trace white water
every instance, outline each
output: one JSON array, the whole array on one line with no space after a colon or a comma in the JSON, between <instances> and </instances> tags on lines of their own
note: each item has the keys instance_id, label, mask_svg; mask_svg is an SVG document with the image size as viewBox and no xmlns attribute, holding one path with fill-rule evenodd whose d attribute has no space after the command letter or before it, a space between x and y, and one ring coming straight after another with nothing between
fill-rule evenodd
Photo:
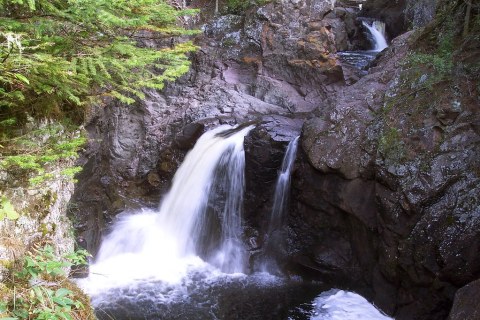
<instances>
[{"instance_id":1,"label":"white water","mask_svg":"<svg viewBox=\"0 0 480 320\"><path fill-rule=\"evenodd\" d=\"M373 51L378 52L379 52L388 47L388 45L385 36L385 25L383 22L379 21L374 21L371 26L367 22L363 21L362 23L369 31L373 38L374 46Z\"/></svg>"},{"instance_id":2,"label":"white water","mask_svg":"<svg viewBox=\"0 0 480 320\"><path fill-rule=\"evenodd\" d=\"M255 310L248 311L249 306L263 303L262 293L271 298L275 290L288 290L288 281L263 273L248 276L241 273L246 263L245 248L241 238L244 177L244 158L243 141L251 126L220 138L217 134L231 127L224 126L206 133L199 140L175 175L171 190L163 200L159 210L146 210L122 213L112 227L113 231L103 241L96 262L90 266L89 278L79 280L79 284L91 297L98 314L104 319L172 319L185 314L185 319L228 319L230 315L222 313L221 304L225 305L224 298L231 300L226 307L229 312L247 311L257 320ZM388 320L361 296L341 291L329 291L319 296L315 301L315 312L311 320L340 320L361 319ZM269 233L280 227L289 191L290 179L298 142L297 137L288 146L277 183ZM206 241L210 249L204 253L207 258L207 263L197 255L205 234L214 231L207 225L212 218L220 222L221 232L213 240L214 245ZM238 308L237 303L240 294L247 307ZM290 293L295 296L302 293L297 290ZM266 320L275 318L265 313ZM258 298L248 296L259 292ZM118 315L112 317L105 309Z\"/></svg>"},{"instance_id":3,"label":"white water","mask_svg":"<svg viewBox=\"0 0 480 320\"><path fill-rule=\"evenodd\" d=\"M296 156L297 149L299 137L297 137L291 141L288 146L282 164L281 170L277 179L273 203L270 220L268 231L268 234L270 234L275 230L283 226L283 220L286 207L288 200L290 188L291 173Z\"/></svg>"},{"instance_id":4,"label":"white water","mask_svg":"<svg viewBox=\"0 0 480 320\"><path fill-rule=\"evenodd\" d=\"M228 230L222 230L222 244L216 248L214 263L218 263L218 267L224 267L226 272L243 272L243 253L238 253L244 248L236 244L241 243L238 235L242 217L231 218L241 206L243 197L244 152L243 147L244 136L253 128L247 127L225 137L218 137L217 133L230 129L230 126L221 126L204 134L189 153L175 175L171 189L162 202L158 211L146 210L139 212L122 214L112 227L113 231L103 239L96 261L90 267L90 276L78 282L88 293L94 295L108 289L128 286L142 280L156 280L174 284L179 282L192 270L212 270L211 266L198 257L196 247L202 227L206 220L205 213L218 162L223 161L229 176L226 187L228 196L226 200L222 220L229 225Z\"/></svg>"},{"instance_id":5,"label":"white water","mask_svg":"<svg viewBox=\"0 0 480 320\"><path fill-rule=\"evenodd\" d=\"M299 137L295 137L288 145L276 183L272 208L270 215L267 231L265 238L265 242L263 246L264 250L263 256L260 262L259 269L263 272L268 272L276 274L281 274L281 271L277 263L275 256L277 252L284 250L284 244L285 236L283 228L285 225L285 212L287 208L289 198L291 175L296 156Z\"/></svg>"},{"instance_id":6,"label":"white water","mask_svg":"<svg viewBox=\"0 0 480 320\"><path fill-rule=\"evenodd\" d=\"M245 159L243 149L243 144L239 143L225 153L218 166L213 181L213 185L218 189L214 191L216 196L223 193L225 200L222 212L220 212L220 218L222 226L220 239L218 247L212 249L211 256L209 262L218 267L223 271L229 273L244 272L247 261L246 250L242 236L243 197L245 185L244 171L245 165ZM211 204L213 208L218 206L214 198ZM202 221L203 226L209 223L207 221ZM219 187L224 190L218 190Z\"/></svg>"},{"instance_id":7,"label":"white water","mask_svg":"<svg viewBox=\"0 0 480 320\"><path fill-rule=\"evenodd\" d=\"M361 296L356 293L333 289L319 295L313 302L314 308L314 313L309 320L392 320L392 318L386 316Z\"/></svg>"}]
</instances>

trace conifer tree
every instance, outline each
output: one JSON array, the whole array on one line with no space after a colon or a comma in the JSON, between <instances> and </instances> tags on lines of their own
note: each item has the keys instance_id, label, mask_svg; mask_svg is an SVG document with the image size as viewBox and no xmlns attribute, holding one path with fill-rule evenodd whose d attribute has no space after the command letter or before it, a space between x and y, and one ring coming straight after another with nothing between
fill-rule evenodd
<instances>
[{"instance_id":1,"label":"conifer tree","mask_svg":"<svg viewBox=\"0 0 480 320\"><path fill-rule=\"evenodd\" d=\"M176 26L178 16L193 14L191 10L178 11L163 0L0 0L0 125L20 121L27 115L39 118L62 115L68 110L74 110L105 97L117 98L126 103L132 103L135 97L143 98L142 88L162 88L165 81L173 80L186 72L190 66L186 53L195 49L191 42L181 42L173 46L167 45L155 48L139 44L147 38L161 43L170 44L171 37L195 33Z\"/></svg>"}]
</instances>

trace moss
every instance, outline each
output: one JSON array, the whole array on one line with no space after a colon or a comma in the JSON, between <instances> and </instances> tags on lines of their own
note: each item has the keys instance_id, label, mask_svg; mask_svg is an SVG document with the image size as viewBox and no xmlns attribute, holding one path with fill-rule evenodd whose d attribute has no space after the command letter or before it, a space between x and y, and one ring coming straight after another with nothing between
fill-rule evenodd
<instances>
[{"instance_id":1,"label":"moss","mask_svg":"<svg viewBox=\"0 0 480 320\"><path fill-rule=\"evenodd\" d=\"M231 38L227 38L223 40L222 46L225 47L231 47L235 45L236 43L235 39Z\"/></svg>"},{"instance_id":2,"label":"moss","mask_svg":"<svg viewBox=\"0 0 480 320\"><path fill-rule=\"evenodd\" d=\"M378 145L379 151L383 154L386 159L392 160L400 162L405 159L405 149L401 137L400 133L398 129L393 127L384 130L382 135L380 136Z\"/></svg>"}]
</instances>

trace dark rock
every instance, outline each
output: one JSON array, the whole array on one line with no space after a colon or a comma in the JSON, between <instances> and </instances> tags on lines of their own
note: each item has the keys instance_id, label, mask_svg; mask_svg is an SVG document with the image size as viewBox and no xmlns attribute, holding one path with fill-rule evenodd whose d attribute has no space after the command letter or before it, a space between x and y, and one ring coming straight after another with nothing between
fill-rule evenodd
<instances>
[{"instance_id":1,"label":"dark rock","mask_svg":"<svg viewBox=\"0 0 480 320\"><path fill-rule=\"evenodd\" d=\"M199 137L203 134L204 130L204 125L200 123L190 123L182 128L182 132L176 136L174 142L179 149L186 150L191 149Z\"/></svg>"},{"instance_id":2,"label":"dark rock","mask_svg":"<svg viewBox=\"0 0 480 320\"><path fill-rule=\"evenodd\" d=\"M300 218L290 220L292 251L298 254L318 276L324 276L329 270L332 281L345 281L345 273L332 271L341 265L359 268L362 279L347 274L347 282L361 290L367 287L373 290L366 292L376 304L399 319L446 319L456 289L478 278L480 272L479 245L479 204L477 195L479 183L478 166L480 136L474 124L478 122L478 97L474 98L469 91L473 84L469 79L461 90L457 79L452 79L448 86L439 86L435 92L419 92L407 101L402 99L416 89L416 80L408 78L408 72L398 66L408 47L408 34L394 40L391 46L379 56L367 75L354 84L338 91L336 102L322 117L308 120L304 125L302 145L304 149L307 163L299 165L302 170L297 170L294 182L296 193L293 215ZM347 248L343 241L349 242L351 250L347 256L345 249L336 252L332 247ZM342 241L335 243L327 239L334 235L341 235ZM350 207L358 199L369 210L361 210L362 206ZM355 247L356 242L363 243L364 251ZM360 260L367 255L376 262ZM310 164L318 171L312 174ZM429 296L428 302L421 297Z\"/></svg>"},{"instance_id":3,"label":"dark rock","mask_svg":"<svg viewBox=\"0 0 480 320\"><path fill-rule=\"evenodd\" d=\"M276 181L288 143L300 134L300 129L303 122L301 119L292 119L281 117L272 116L265 118L263 123L255 128L245 139L245 154L246 164L245 173L246 183L245 206L245 217L250 222L249 225L253 225L259 227L265 231L268 226L266 224L270 213L275 185Z\"/></svg>"},{"instance_id":4,"label":"dark rock","mask_svg":"<svg viewBox=\"0 0 480 320\"><path fill-rule=\"evenodd\" d=\"M425 26L434 19L438 0L407 0L405 11L406 20L407 24L414 28L422 27Z\"/></svg>"},{"instance_id":5,"label":"dark rock","mask_svg":"<svg viewBox=\"0 0 480 320\"><path fill-rule=\"evenodd\" d=\"M463 287L456 292L454 301L452 309L448 318L448 320L476 320L480 319L480 308L478 302L478 298L480 295L480 280L476 280Z\"/></svg>"}]
</instances>

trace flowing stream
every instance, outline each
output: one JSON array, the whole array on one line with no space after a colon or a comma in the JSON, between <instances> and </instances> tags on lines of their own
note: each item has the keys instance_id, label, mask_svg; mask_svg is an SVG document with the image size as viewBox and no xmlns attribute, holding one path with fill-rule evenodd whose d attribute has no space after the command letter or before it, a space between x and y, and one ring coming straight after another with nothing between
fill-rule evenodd
<instances>
[{"instance_id":1,"label":"flowing stream","mask_svg":"<svg viewBox=\"0 0 480 320\"><path fill-rule=\"evenodd\" d=\"M349 64L353 66L357 69L362 71L364 76L367 72L367 68L371 61L373 61L379 52L388 47L387 41L385 37L385 23L380 21L374 21L370 23L363 20L362 24L368 31L368 37L372 43L372 47L370 50L362 51L348 51L338 52L338 56L342 62Z\"/></svg>"},{"instance_id":2,"label":"flowing stream","mask_svg":"<svg viewBox=\"0 0 480 320\"><path fill-rule=\"evenodd\" d=\"M320 283L303 281L299 279L272 275L267 272L247 274L247 252L242 233L242 214L244 183L244 157L243 140L253 126L233 128L229 126L221 126L204 134L189 153L174 177L171 189L162 201L158 210L145 209L138 212L124 212L118 216L112 228L112 232L104 238L96 260L91 264L89 276L77 282L89 294L99 319L134 320L153 320L166 319L199 320L218 319L223 320L284 319L341 319L330 316L343 309L347 314L358 315L351 308L358 309L358 305L375 308L362 298L354 305L351 301L343 302L340 298L347 296L336 291L330 291L318 296L329 288ZM288 147L278 180L271 220L270 233L282 226L291 172L298 142L297 137ZM330 302L323 305L318 302L326 299ZM346 316L342 319L362 319Z\"/></svg>"}]
</instances>

